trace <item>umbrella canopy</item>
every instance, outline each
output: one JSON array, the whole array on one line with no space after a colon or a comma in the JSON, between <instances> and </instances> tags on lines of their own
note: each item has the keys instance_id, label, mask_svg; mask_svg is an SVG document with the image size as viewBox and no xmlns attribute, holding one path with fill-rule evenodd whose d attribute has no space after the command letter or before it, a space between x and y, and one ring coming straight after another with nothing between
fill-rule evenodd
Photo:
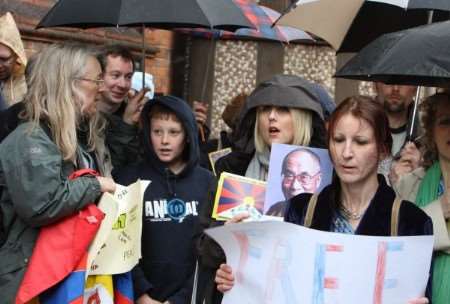
<instances>
[{"instance_id":1,"label":"umbrella canopy","mask_svg":"<svg viewBox=\"0 0 450 304\"><path fill-rule=\"evenodd\" d=\"M267 7L260 5L248 0L234 0L243 13L251 23L255 29L241 28L234 32L221 30L210 30L201 28L189 29L182 29L181 32L197 37L213 39L249 39L279 41L287 43L291 41L315 41L310 35L303 31L292 27L284 26L271 26L280 16L280 13Z\"/></svg>"},{"instance_id":2,"label":"umbrella canopy","mask_svg":"<svg viewBox=\"0 0 450 304\"><path fill-rule=\"evenodd\" d=\"M242 27L253 27L232 0L144 0L59 0L39 23L37 28L62 26L84 28L126 25L144 25L159 28L170 29L176 27L200 27L233 31Z\"/></svg>"},{"instance_id":3,"label":"umbrella canopy","mask_svg":"<svg viewBox=\"0 0 450 304\"><path fill-rule=\"evenodd\" d=\"M233 33L228 32L224 32L223 37L226 38L235 36L236 38L241 37L245 37L286 42L303 40L306 41L315 41L310 35L303 31L289 26L271 26L280 16L280 13L267 7L256 4L247 0L234 0L239 7L243 10L244 14L250 21L256 29L243 28L239 29Z\"/></svg>"},{"instance_id":4,"label":"umbrella canopy","mask_svg":"<svg viewBox=\"0 0 450 304\"><path fill-rule=\"evenodd\" d=\"M59 0L39 23L36 28L49 27L58 27L63 26L68 27L87 28L117 26L121 25L128 26L148 26L157 28L170 29L182 27L201 27L234 31L239 28L252 26L242 12L232 0L147 0ZM143 43L142 65L145 72L145 36L143 31L142 35ZM144 87L144 79L142 79L142 87Z\"/></svg>"},{"instance_id":5,"label":"umbrella canopy","mask_svg":"<svg viewBox=\"0 0 450 304\"><path fill-rule=\"evenodd\" d=\"M368 81L379 81L384 83L444 87L450 87L450 58L449 54L450 44L450 21L446 21L383 35L365 47L336 73L336 77Z\"/></svg>"},{"instance_id":6,"label":"umbrella canopy","mask_svg":"<svg viewBox=\"0 0 450 304\"><path fill-rule=\"evenodd\" d=\"M450 1L445 0L329 0L301 0L296 3L296 7L283 16L276 24L292 26L309 32L327 41L337 52L356 52L382 34L401 30L421 25L428 23L428 10L434 10L433 21L441 21L448 20L450 15Z\"/></svg>"}]
</instances>

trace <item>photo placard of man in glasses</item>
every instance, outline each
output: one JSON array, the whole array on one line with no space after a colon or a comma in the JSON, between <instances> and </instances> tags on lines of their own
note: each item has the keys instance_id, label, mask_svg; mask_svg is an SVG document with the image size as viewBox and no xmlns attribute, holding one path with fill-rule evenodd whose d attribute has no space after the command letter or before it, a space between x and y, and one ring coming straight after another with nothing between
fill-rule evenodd
<instances>
[{"instance_id":1,"label":"photo placard of man in glasses","mask_svg":"<svg viewBox=\"0 0 450 304\"><path fill-rule=\"evenodd\" d=\"M283 216L288 200L293 197L304 192L313 193L319 190L322 180L321 161L319 156L311 150L304 148L297 148L286 155L283 160L281 174L281 187L285 200L276 203L270 207L266 214L266 215L277 216Z\"/></svg>"}]
</instances>

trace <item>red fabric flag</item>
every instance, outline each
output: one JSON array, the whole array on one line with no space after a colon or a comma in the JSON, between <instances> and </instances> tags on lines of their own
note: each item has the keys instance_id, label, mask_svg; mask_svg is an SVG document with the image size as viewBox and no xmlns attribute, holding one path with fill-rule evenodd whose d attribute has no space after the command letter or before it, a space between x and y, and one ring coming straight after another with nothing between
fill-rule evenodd
<instances>
[{"instance_id":1,"label":"red fabric flag","mask_svg":"<svg viewBox=\"0 0 450 304\"><path fill-rule=\"evenodd\" d=\"M95 204L90 204L76 214L68 217L54 224L43 227L40 231L28 267L16 298L16 304L20 304L28 302L46 290L60 282L74 271L79 271L79 265L86 264L82 262L86 257L88 248L95 236L105 215ZM85 175L98 175L94 170L84 169L73 173L69 178L72 179ZM84 281L84 268L83 275L83 283Z\"/></svg>"}]
</instances>

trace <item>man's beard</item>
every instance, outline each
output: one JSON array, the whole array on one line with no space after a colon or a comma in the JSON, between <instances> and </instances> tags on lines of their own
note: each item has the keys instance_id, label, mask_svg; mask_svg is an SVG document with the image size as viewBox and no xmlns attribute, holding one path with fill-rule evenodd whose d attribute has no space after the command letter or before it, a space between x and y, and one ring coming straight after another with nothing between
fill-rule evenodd
<instances>
[{"instance_id":1,"label":"man's beard","mask_svg":"<svg viewBox=\"0 0 450 304\"><path fill-rule=\"evenodd\" d=\"M401 113L407 110L406 101L402 99L402 100L396 102L392 104L393 103L389 103L386 99L383 105L386 112L391 113Z\"/></svg>"}]
</instances>

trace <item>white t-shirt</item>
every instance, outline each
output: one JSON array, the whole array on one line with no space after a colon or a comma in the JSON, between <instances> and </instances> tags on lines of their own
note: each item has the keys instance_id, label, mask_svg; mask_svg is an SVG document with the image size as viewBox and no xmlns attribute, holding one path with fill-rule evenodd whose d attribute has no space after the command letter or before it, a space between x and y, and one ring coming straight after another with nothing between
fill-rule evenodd
<instances>
[{"instance_id":1,"label":"white t-shirt","mask_svg":"<svg viewBox=\"0 0 450 304\"><path fill-rule=\"evenodd\" d=\"M405 131L398 133L391 133L393 141L391 152L391 155L394 156L399 152L403 145L406 139L406 129Z\"/></svg>"}]
</instances>

